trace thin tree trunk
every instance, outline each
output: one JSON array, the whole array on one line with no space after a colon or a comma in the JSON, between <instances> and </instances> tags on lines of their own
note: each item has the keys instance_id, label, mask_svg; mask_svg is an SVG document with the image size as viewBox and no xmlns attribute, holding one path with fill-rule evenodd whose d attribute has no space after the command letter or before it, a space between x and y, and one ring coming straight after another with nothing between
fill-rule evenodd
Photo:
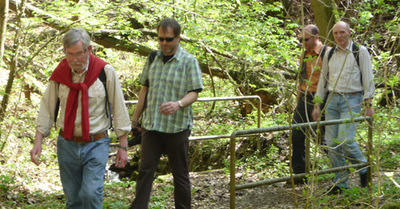
<instances>
[{"instance_id":1,"label":"thin tree trunk","mask_svg":"<svg viewBox=\"0 0 400 209\"><path fill-rule=\"evenodd\" d=\"M5 41L8 16L9 1L7 0L0 0L0 64L2 60L4 53L4 43Z\"/></svg>"},{"instance_id":2,"label":"thin tree trunk","mask_svg":"<svg viewBox=\"0 0 400 209\"><path fill-rule=\"evenodd\" d=\"M13 85L17 70L17 66L19 53L20 39L20 34L21 30L16 30L16 33L14 39L14 55L11 60L10 66L10 70L8 79L7 84L5 88L5 93L1 102L0 111L0 122L2 122L3 121L6 114L9 99ZM21 19L23 12L24 5L25 1L22 1L22 7L17 9L17 28L20 28L21 23Z\"/></svg>"}]
</instances>

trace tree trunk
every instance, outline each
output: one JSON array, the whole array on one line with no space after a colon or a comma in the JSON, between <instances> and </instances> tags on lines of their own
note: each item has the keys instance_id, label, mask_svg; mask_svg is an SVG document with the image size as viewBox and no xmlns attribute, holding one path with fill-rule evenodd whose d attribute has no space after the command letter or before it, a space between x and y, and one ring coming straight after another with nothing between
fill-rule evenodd
<instances>
[{"instance_id":1,"label":"tree trunk","mask_svg":"<svg viewBox=\"0 0 400 209\"><path fill-rule=\"evenodd\" d=\"M327 44L329 45L333 45L334 43L333 35L331 31L331 30L333 26L339 18L335 15L334 11L337 10L335 3L333 0L311 0L311 6L313 10L315 22L320 31L320 37L322 42Z\"/></svg>"},{"instance_id":2,"label":"tree trunk","mask_svg":"<svg viewBox=\"0 0 400 209\"><path fill-rule=\"evenodd\" d=\"M4 44L6 35L6 31L8 12L9 4L8 0L0 0L0 63L1 63L4 53Z\"/></svg>"},{"instance_id":3,"label":"tree trunk","mask_svg":"<svg viewBox=\"0 0 400 209\"><path fill-rule=\"evenodd\" d=\"M5 86L4 96L1 102L0 111L0 121L1 123L4 119L6 112L12 88L16 74L17 70L17 66L19 53L20 41L20 34L21 30L16 30L16 33L14 39L14 55L11 60L9 76L6 87ZM20 28L21 23L21 19L23 12L23 11L19 10L24 7L22 7L17 10L17 28Z\"/></svg>"}]
</instances>

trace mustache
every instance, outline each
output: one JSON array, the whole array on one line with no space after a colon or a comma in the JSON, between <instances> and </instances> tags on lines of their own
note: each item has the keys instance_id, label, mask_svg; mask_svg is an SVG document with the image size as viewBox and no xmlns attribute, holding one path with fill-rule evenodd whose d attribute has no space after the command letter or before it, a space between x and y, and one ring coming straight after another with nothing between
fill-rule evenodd
<instances>
[{"instance_id":1,"label":"mustache","mask_svg":"<svg viewBox=\"0 0 400 209\"><path fill-rule=\"evenodd\" d=\"M76 64L82 65L83 63L79 61L74 62L70 63L73 65L78 65Z\"/></svg>"}]
</instances>

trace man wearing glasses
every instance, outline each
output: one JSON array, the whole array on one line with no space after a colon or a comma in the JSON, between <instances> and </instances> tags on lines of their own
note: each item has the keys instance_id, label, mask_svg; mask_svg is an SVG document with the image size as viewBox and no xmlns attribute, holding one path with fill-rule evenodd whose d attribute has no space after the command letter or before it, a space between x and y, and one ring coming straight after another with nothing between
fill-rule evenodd
<instances>
[{"instance_id":1,"label":"man wearing glasses","mask_svg":"<svg viewBox=\"0 0 400 209\"><path fill-rule=\"evenodd\" d=\"M194 56L190 54L179 45L180 39L181 28L179 24L176 20L169 18L162 20L157 29L160 49L155 56L152 62L149 57L145 65L139 81L143 86L139 94L138 104L133 115L133 128L138 129L142 132L141 155L141 161L139 169L139 173L136 185L136 196L130 208L148 208L153 179L162 153L166 153L170 163L174 180L174 190L175 208L191 208L191 189L187 159L188 157L189 136L193 125L193 116L191 104L197 100L198 94L203 88L201 71L198 62ZM143 113L141 128L139 126L139 119Z\"/></svg>"},{"instance_id":2,"label":"man wearing glasses","mask_svg":"<svg viewBox=\"0 0 400 209\"><path fill-rule=\"evenodd\" d=\"M39 166L42 149L42 139L50 134L52 125L57 117L58 107L60 107L60 116L57 121L57 125L60 129L57 142L57 153L61 180L66 198L66 208L81 209L102 209L103 191L105 169L109 154L110 139L107 131L111 124L109 111L106 104L111 104L111 109L115 123L115 132L119 139L120 147L117 152L116 167L123 168L127 162L127 135L131 129L130 119L126 108L122 91L115 69L109 64L90 53L92 49L90 37L83 28L73 28L63 36L63 48L66 56L52 73L48 86L42 97L37 123L35 140L34 145L30 153L32 162ZM99 78L101 73L105 73L105 86Z\"/></svg>"},{"instance_id":3,"label":"man wearing glasses","mask_svg":"<svg viewBox=\"0 0 400 209\"><path fill-rule=\"evenodd\" d=\"M297 96L297 105L294 112L292 124L301 123L313 122L312 114L313 108L313 101L317 88L321 71L323 57L328 47L323 45L319 38L319 30L317 26L313 25L307 25L304 29L301 40L304 46L305 50L304 54L300 58L301 63L300 66L299 82ZM297 128L292 130L292 165L293 173L296 174L305 173L305 137L306 128ZM307 179L295 179L293 184L303 184ZM322 144L324 140L317 140ZM322 137L316 137L317 139ZM291 181L287 182L291 184Z\"/></svg>"}]
</instances>

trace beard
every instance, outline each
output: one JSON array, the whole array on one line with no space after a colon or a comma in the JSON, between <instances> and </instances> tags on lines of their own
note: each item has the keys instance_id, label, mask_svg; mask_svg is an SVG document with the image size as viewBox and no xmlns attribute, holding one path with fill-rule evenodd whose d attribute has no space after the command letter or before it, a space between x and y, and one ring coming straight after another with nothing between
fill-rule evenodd
<instances>
[{"instance_id":1,"label":"beard","mask_svg":"<svg viewBox=\"0 0 400 209\"><path fill-rule=\"evenodd\" d=\"M87 64L79 61L76 62L68 62L68 63L70 67L74 72L79 73L85 69L86 65Z\"/></svg>"},{"instance_id":2,"label":"beard","mask_svg":"<svg viewBox=\"0 0 400 209\"><path fill-rule=\"evenodd\" d=\"M178 46L179 45L174 45L170 46L161 46L161 49L164 55L170 55L174 54Z\"/></svg>"}]
</instances>

